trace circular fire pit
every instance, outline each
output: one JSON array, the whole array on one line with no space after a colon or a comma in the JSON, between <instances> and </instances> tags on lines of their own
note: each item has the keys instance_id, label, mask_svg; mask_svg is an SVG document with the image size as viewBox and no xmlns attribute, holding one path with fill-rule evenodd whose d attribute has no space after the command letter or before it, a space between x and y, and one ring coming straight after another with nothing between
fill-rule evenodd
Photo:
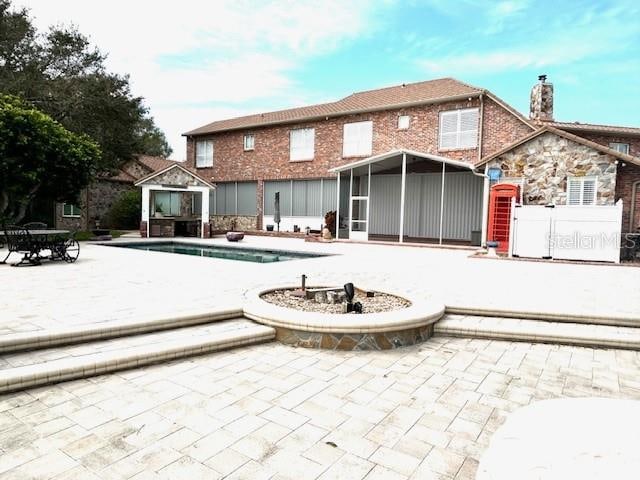
<instances>
[{"instance_id":1,"label":"circular fire pit","mask_svg":"<svg viewBox=\"0 0 640 480\"><path fill-rule=\"evenodd\" d=\"M433 335L433 325L444 315L444 304L410 297L393 292L382 292L378 289L362 289L356 292L353 302L360 301L363 307L363 314L344 313L344 307L342 302L335 304L320 302L314 305L290 294L297 289L291 286L254 290L247 294L243 315L257 322L274 327L276 331L276 339L285 344L302 347L341 350L383 350L397 348L421 343ZM307 287L308 290L325 290L325 287ZM373 292L373 297L366 297L366 291Z\"/></svg>"}]
</instances>

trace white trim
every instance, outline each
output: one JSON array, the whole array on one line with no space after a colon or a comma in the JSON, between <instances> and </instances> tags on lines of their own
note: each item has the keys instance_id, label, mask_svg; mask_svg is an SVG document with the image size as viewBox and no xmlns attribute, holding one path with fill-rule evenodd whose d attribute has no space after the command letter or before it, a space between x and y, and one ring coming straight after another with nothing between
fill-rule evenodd
<instances>
[{"instance_id":1,"label":"white trim","mask_svg":"<svg viewBox=\"0 0 640 480\"><path fill-rule=\"evenodd\" d=\"M439 245L442 245L443 235L443 226L444 204L445 178L445 163L443 163L442 166L441 190L440 207L440 213L439 236Z\"/></svg>"},{"instance_id":2,"label":"white trim","mask_svg":"<svg viewBox=\"0 0 640 480\"><path fill-rule=\"evenodd\" d=\"M214 143L212 139L204 139L202 140L196 140L195 145L195 168L209 168L213 167L214 161ZM199 149L199 145L205 145L205 151L203 155L199 155L198 151ZM204 163L200 165L198 161L199 157L204 159ZM210 149L210 155L208 154Z\"/></svg>"},{"instance_id":3,"label":"white trim","mask_svg":"<svg viewBox=\"0 0 640 480\"><path fill-rule=\"evenodd\" d=\"M255 149L255 134L251 133L247 133L243 135L243 151L254 151ZM252 139L251 144L252 144L250 148L247 147L247 141L248 137Z\"/></svg>"},{"instance_id":4,"label":"white trim","mask_svg":"<svg viewBox=\"0 0 640 480\"><path fill-rule=\"evenodd\" d=\"M404 231L404 215L405 205L406 183L406 153L403 152L402 157L401 189L400 215L399 236L399 243L403 243Z\"/></svg>"},{"instance_id":5,"label":"white trim","mask_svg":"<svg viewBox=\"0 0 640 480\"><path fill-rule=\"evenodd\" d=\"M329 172L335 173L345 171L370 164L376 163L383 160L404 154L407 155L444 163L461 168L465 168L471 170L475 170L474 165L468 162L450 159L442 156L420 152L408 149L396 149L385 153L372 156L341 166L329 169Z\"/></svg>"},{"instance_id":6,"label":"white trim","mask_svg":"<svg viewBox=\"0 0 640 480\"><path fill-rule=\"evenodd\" d=\"M337 189L336 187L337 192L336 215L336 239L339 239L339 232L340 224L339 220L340 214L340 188L341 176L340 172L338 172L337 177Z\"/></svg>"},{"instance_id":7,"label":"white trim","mask_svg":"<svg viewBox=\"0 0 640 480\"><path fill-rule=\"evenodd\" d=\"M478 139L480 116L478 107L473 107L471 108L458 109L442 111L439 112L438 133L438 151L460 150L473 149L478 148ZM476 114L475 141L471 144L462 144L462 138L463 134L472 132L472 130L462 130L462 115L469 112L475 112ZM443 126L445 117L449 116L455 116L456 126L455 132L444 132ZM443 134L455 134L455 145L451 146L443 146Z\"/></svg>"},{"instance_id":8,"label":"white trim","mask_svg":"<svg viewBox=\"0 0 640 480\"><path fill-rule=\"evenodd\" d=\"M72 212L76 209L80 211L80 212L83 210L77 205L72 203L68 203L64 202L63 204L62 202L62 217L65 218L80 218L82 213L76 214L71 214L67 215L64 213L64 209L65 205L70 205L72 208Z\"/></svg>"},{"instance_id":9,"label":"white trim","mask_svg":"<svg viewBox=\"0 0 640 480\"><path fill-rule=\"evenodd\" d=\"M156 177L169 171L174 168L178 168L190 175L197 180L205 184L207 187L215 189L215 185L208 182L193 172L176 163L158 171L154 172L143 178L137 181L133 186L140 186L144 183ZM186 185L184 188L187 189Z\"/></svg>"},{"instance_id":10,"label":"white trim","mask_svg":"<svg viewBox=\"0 0 640 480\"><path fill-rule=\"evenodd\" d=\"M566 202L565 202L567 206L593 206L597 205L598 177L596 176L584 176L580 177L572 176L567 176L566 197ZM570 199L570 184L572 181L579 182L580 190L580 194L579 203L575 204L569 203ZM585 193L584 191L585 181L593 181L594 185L593 192L593 197L590 203L584 203L585 198L584 197Z\"/></svg>"}]
</instances>

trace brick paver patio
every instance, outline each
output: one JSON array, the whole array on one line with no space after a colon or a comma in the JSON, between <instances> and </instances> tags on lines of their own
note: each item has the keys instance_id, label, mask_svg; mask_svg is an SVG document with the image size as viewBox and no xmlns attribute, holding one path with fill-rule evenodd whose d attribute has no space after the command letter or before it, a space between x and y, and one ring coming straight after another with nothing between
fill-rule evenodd
<instances>
[{"instance_id":1,"label":"brick paver patio","mask_svg":"<svg viewBox=\"0 0 640 480\"><path fill-rule=\"evenodd\" d=\"M640 399L640 383L637 378L640 356L639 352L435 337L423 345L390 351L346 353L291 348L274 343L218 353L177 362L38 389L0 397L0 478L111 479L173 479L177 478L280 479L473 479L480 457L495 430L512 410L541 398L597 396Z\"/></svg>"}]
</instances>

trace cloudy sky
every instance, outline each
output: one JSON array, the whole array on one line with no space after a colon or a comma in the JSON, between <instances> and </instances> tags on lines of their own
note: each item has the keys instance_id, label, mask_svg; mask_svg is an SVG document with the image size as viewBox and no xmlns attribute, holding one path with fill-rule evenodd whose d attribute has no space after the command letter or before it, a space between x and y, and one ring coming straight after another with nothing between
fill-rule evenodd
<instances>
[{"instance_id":1,"label":"cloudy sky","mask_svg":"<svg viewBox=\"0 0 640 480\"><path fill-rule=\"evenodd\" d=\"M143 0L17 0L14 4L29 7L39 29L54 24L73 23L108 55L108 65L113 71L130 74L134 94L144 97L158 125L164 130L174 150L173 158L183 160L185 147L180 133L217 119L339 99L355 91L452 75L471 84L489 89L523 112L528 112L528 91L539 73L546 73L556 87L555 110L557 120L591 122L640 126L640 1L555 1L436 0L412 1L334 0L306 1L182 0L178 2Z\"/></svg>"}]
</instances>

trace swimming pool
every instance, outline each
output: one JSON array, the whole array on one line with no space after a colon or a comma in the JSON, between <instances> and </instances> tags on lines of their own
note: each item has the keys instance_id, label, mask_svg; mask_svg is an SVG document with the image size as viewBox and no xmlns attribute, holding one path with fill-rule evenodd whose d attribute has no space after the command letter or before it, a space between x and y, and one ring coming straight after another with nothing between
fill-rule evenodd
<instances>
[{"instance_id":1,"label":"swimming pool","mask_svg":"<svg viewBox=\"0 0 640 480\"><path fill-rule=\"evenodd\" d=\"M306 259L327 256L322 254L277 250L265 249L242 248L213 245L205 245L193 243L172 242L155 242L112 244L108 246L156 252L173 253L178 254L234 260L261 263L270 263L301 259Z\"/></svg>"}]
</instances>

